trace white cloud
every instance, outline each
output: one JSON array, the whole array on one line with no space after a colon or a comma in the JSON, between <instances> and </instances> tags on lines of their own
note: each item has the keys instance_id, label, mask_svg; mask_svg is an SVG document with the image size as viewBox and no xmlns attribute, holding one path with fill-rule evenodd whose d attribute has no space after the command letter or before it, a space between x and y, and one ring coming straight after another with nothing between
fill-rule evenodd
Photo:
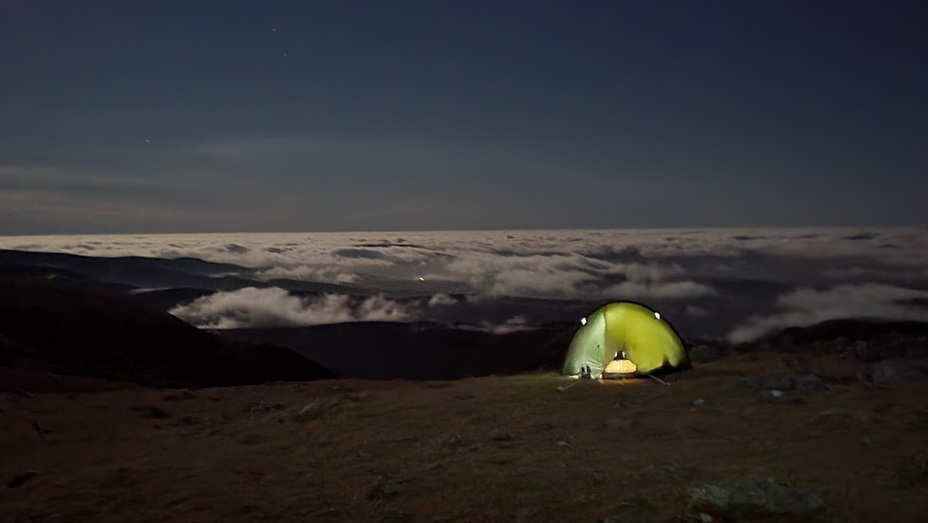
<instances>
[{"instance_id":1,"label":"white cloud","mask_svg":"<svg viewBox=\"0 0 928 523\"><path fill-rule=\"evenodd\" d=\"M249 234L243 233L176 235L0 237L0 248L19 248L105 256L144 255L159 257L187 256L255 268L262 279L281 278L356 285L383 285L382 289L423 289L418 277L424 277L432 292L566 299L654 298L685 299L709 296L716 292L714 282L735 278L756 279L789 286L818 285L830 278L847 278L859 283L887 283L916 288L928 285L928 231L905 229L789 229L713 230L660 229L650 230L450 231ZM114 221L125 215L104 212L98 219ZM85 211L77 207L74 216Z\"/></svg>"},{"instance_id":2,"label":"white cloud","mask_svg":"<svg viewBox=\"0 0 928 523\"><path fill-rule=\"evenodd\" d=\"M256 276L264 280L281 279L291 279L299 281L303 281L351 285L360 282L360 277L356 274L348 272L337 266L312 267L305 265L300 265L295 267L273 267L258 272Z\"/></svg>"},{"instance_id":3,"label":"white cloud","mask_svg":"<svg viewBox=\"0 0 928 523\"><path fill-rule=\"evenodd\" d=\"M200 298L189 304L173 308L170 313L185 321L202 328L224 329L237 328L299 326L362 321L387 321L408 322L416 319L416 312L395 301L379 296L370 297L353 304L349 296L329 294L317 298L305 299L289 294L286 290L274 287L261 289L250 287L231 292L222 292Z\"/></svg>"},{"instance_id":4,"label":"white cloud","mask_svg":"<svg viewBox=\"0 0 928 523\"><path fill-rule=\"evenodd\" d=\"M458 304L458 301L452 297L446 294L439 293L432 296L428 301L428 307L439 307L452 306Z\"/></svg>"},{"instance_id":5,"label":"white cloud","mask_svg":"<svg viewBox=\"0 0 928 523\"><path fill-rule=\"evenodd\" d=\"M464 326L473 330L478 330L495 334L506 334L528 330L533 328L527 321L524 316L518 315L507 319L503 324L493 324L489 322L483 322L473 327Z\"/></svg>"},{"instance_id":6,"label":"white cloud","mask_svg":"<svg viewBox=\"0 0 928 523\"><path fill-rule=\"evenodd\" d=\"M715 294L714 290L709 286L689 281L675 281L673 282L647 283L633 282L626 282L608 287L604 291L605 297L616 299L640 299L644 298L669 299L680 299L701 297Z\"/></svg>"},{"instance_id":7,"label":"white cloud","mask_svg":"<svg viewBox=\"0 0 928 523\"><path fill-rule=\"evenodd\" d=\"M729 333L728 339L735 343L754 340L770 332L792 326L805 326L831 319L863 317L891 319L899 319L926 320L926 310L898 303L903 300L928 298L928 291L917 290L882 284L864 284L860 285L846 284L822 291L806 288L798 289L782 296L778 300L779 305L788 310L769 316L755 316Z\"/></svg>"}]
</instances>

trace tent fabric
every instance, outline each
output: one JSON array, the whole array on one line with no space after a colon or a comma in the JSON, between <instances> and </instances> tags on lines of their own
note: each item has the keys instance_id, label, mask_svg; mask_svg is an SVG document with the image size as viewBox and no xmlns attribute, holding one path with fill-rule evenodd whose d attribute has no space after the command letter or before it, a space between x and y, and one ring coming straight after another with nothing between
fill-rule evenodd
<instances>
[{"instance_id":1,"label":"tent fabric","mask_svg":"<svg viewBox=\"0 0 928 523\"><path fill-rule=\"evenodd\" d=\"M579 375L584 367L589 367L593 378L601 377L605 368L618 355L622 355L636 365L638 374L648 374L668 368L689 368L689 360L682 341L669 323L653 310L635 302L614 302L601 307L585 318L585 322L574 336L567 353L562 373L566 375Z\"/></svg>"}]
</instances>

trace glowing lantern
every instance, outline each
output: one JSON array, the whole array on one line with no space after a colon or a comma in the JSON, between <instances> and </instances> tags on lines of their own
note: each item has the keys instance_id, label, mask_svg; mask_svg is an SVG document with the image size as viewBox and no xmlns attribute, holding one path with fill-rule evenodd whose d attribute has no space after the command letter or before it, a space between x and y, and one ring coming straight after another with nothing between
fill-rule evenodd
<instances>
[{"instance_id":1,"label":"glowing lantern","mask_svg":"<svg viewBox=\"0 0 928 523\"><path fill-rule=\"evenodd\" d=\"M637 372L638 368L633 362L627 359L613 359L605 368L603 374L605 376L630 376Z\"/></svg>"}]
</instances>

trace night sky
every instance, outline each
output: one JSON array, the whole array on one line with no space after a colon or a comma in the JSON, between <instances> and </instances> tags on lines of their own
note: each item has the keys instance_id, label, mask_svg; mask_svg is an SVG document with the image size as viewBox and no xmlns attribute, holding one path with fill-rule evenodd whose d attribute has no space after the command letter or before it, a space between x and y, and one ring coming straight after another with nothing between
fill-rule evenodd
<instances>
[{"instance_id":1,"label":"night sky","mask_svg":"<svg viewBox=\"0 0 928 523\"><path fill-rule=\"evenodd\" d=\"M548 228L822 226L928 226L928 2L708 1L648 2L386 1L0 0L0 234Z\"/></svg>"}]
</instances>

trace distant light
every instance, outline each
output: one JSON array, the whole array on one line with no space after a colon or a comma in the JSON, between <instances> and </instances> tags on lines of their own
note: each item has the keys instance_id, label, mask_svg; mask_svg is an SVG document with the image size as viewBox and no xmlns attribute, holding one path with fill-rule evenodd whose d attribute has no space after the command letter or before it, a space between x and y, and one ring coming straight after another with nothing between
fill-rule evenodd
<instances>
[{"instance_id":1,"label":"distant light","mask_svg":"<svg viewBox=\"0 0 928 523\"><path fill-rule=\"evenodd\" d=\"M418 277L418 280L421 281L425 281L424 277Z\"/></svg>"},{"instance_id":2,"label":"distant light","mask_svg":"<svg viewBox=\"0 0 928 523\"><path fill-rule=\"evenodd\" d=\"M585 326L587 323L587 319L584 317L583 316L580 320L581 325Z\"/></svg>"},{"instance_id":3,"label":"distant light","mask_svg":"<svg viewBox=\"0 0 928 523\"><path fill-rule=\"evenodd\" d=\"M654 315L656 319L660 320L661 318L660 314L658 312L654 312Z\"/></svg>"}]
</instances>

